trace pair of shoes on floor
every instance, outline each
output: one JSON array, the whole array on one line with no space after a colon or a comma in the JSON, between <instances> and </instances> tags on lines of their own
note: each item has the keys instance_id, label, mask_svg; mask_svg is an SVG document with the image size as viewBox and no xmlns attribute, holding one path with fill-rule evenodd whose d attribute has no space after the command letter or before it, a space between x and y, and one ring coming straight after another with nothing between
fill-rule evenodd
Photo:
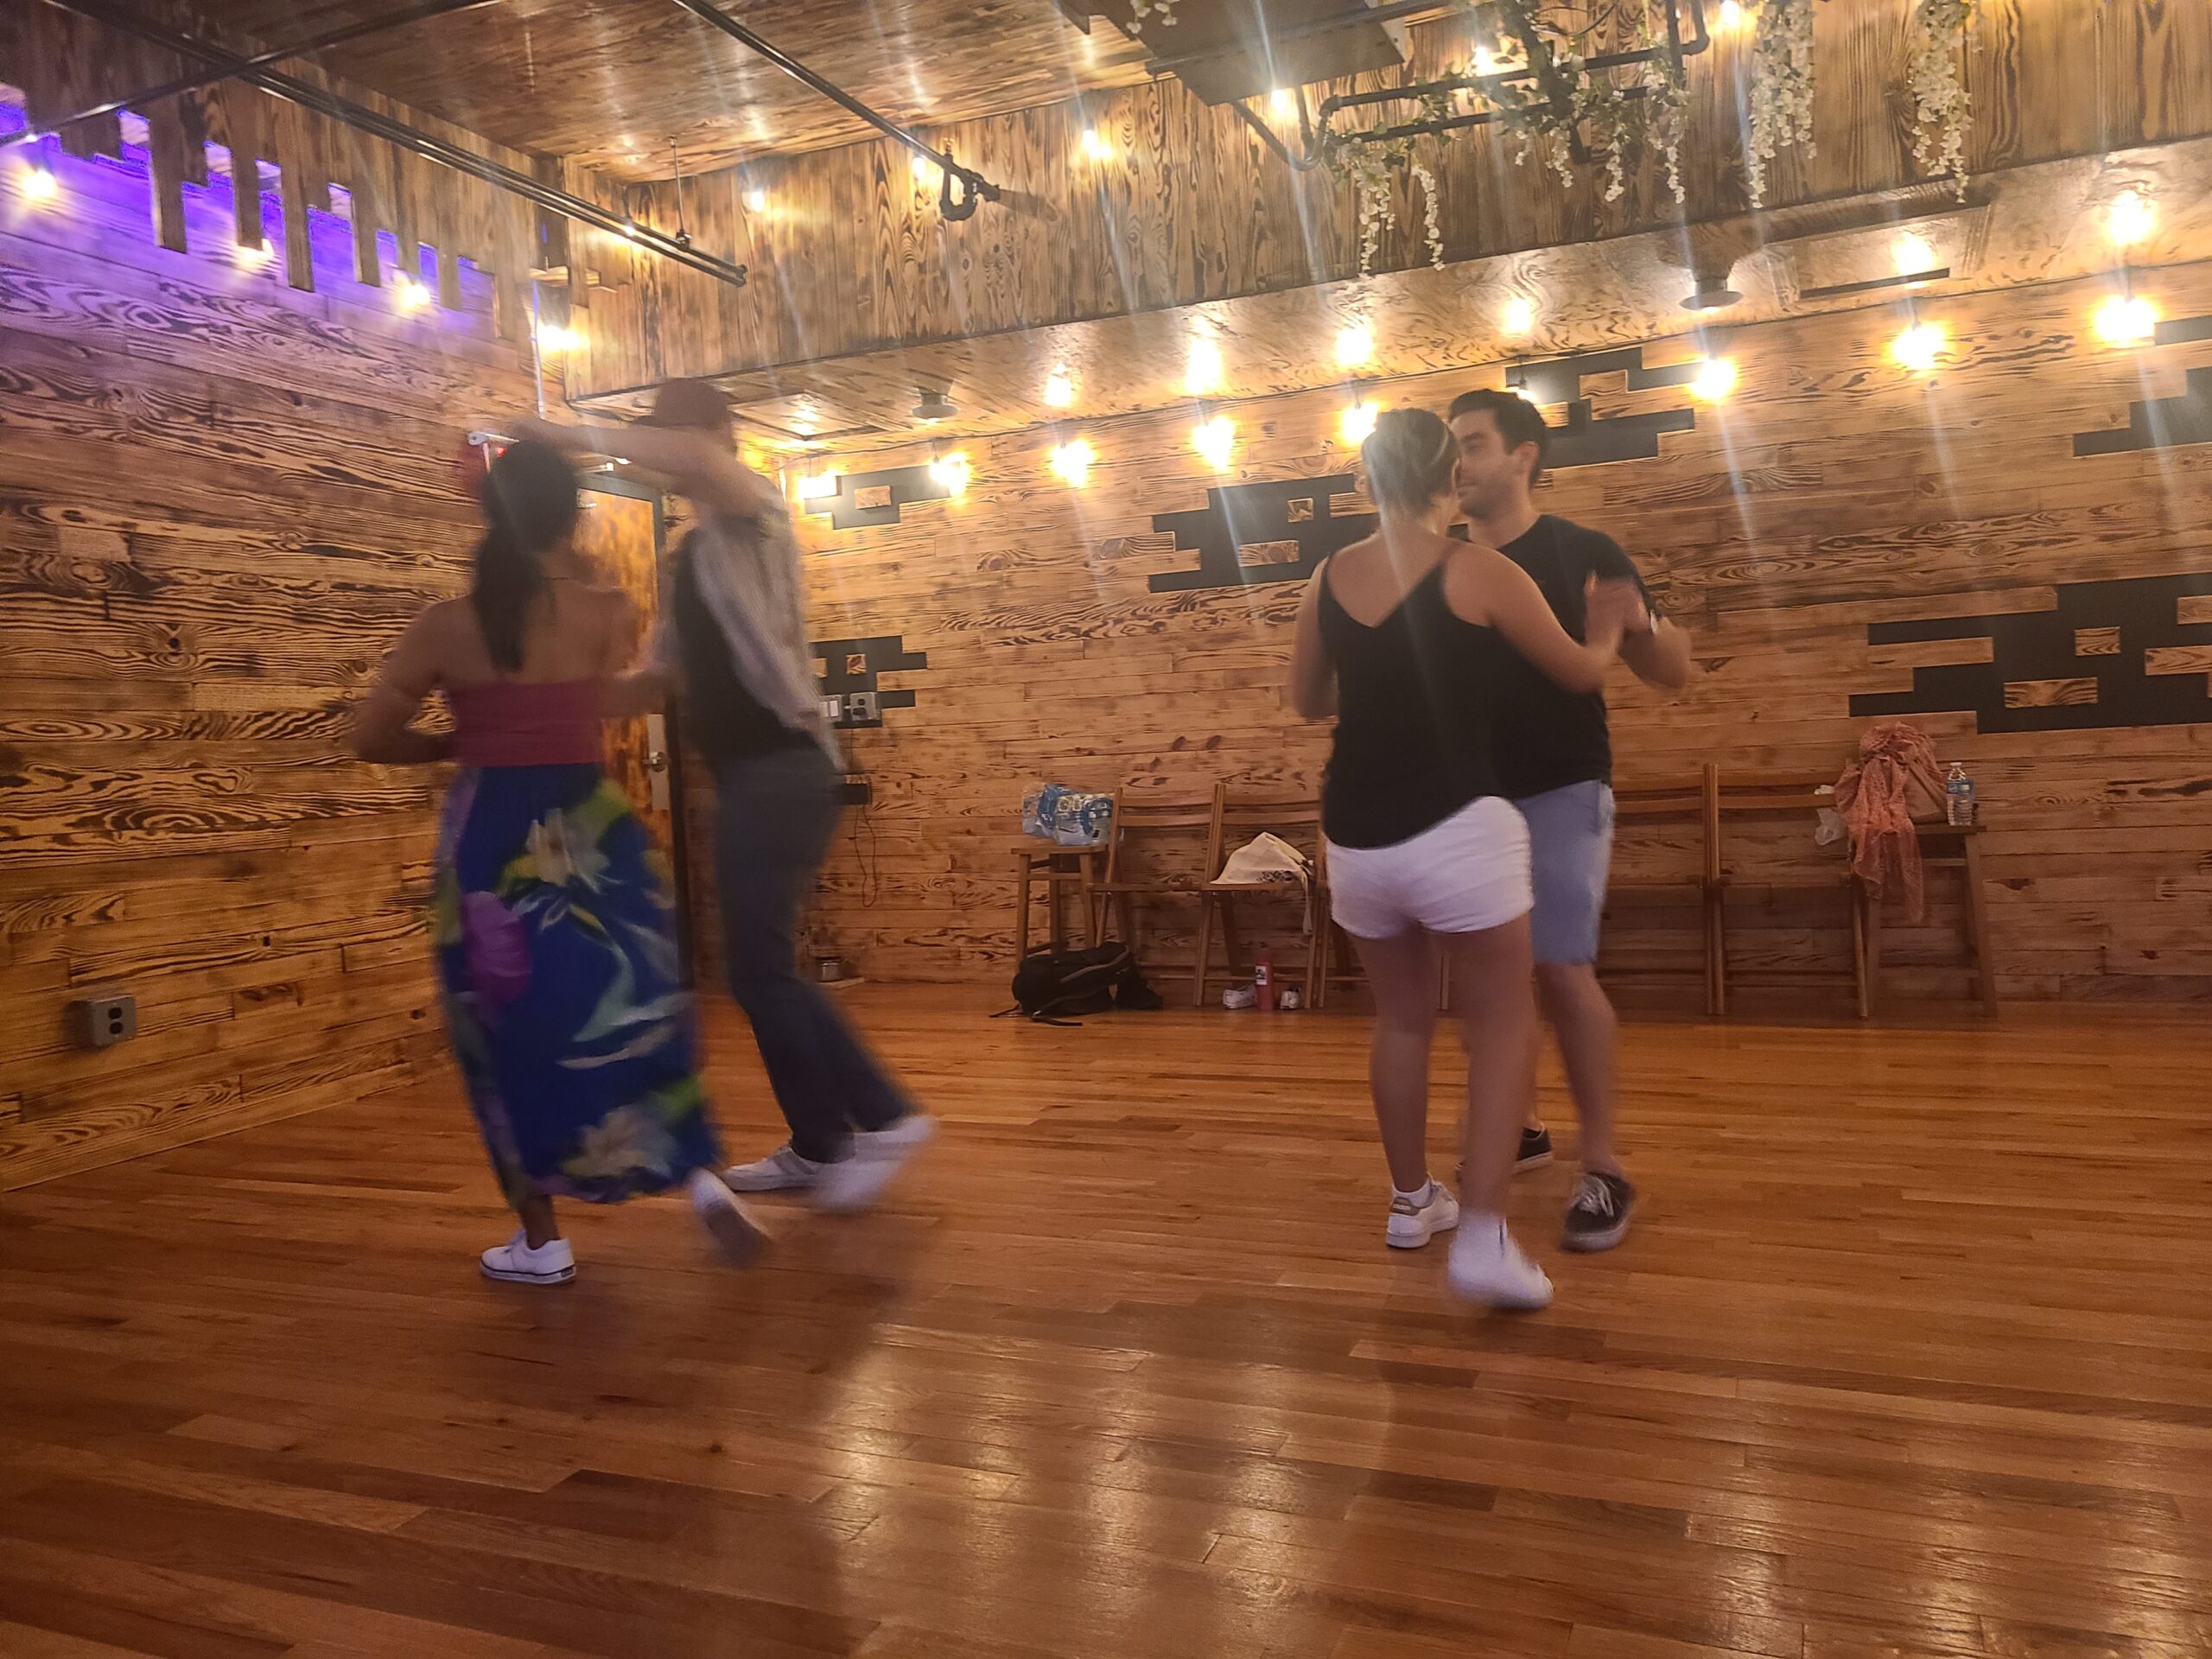
<instances>
[{"instance_id":1,"label":"pair of shoes on floor","mask_svg":"<svg viewBox=\"0 0 2212 1659\"><path fill-rule=\"evenodd\" d=\"M829 1212L851 1213L869 1208L907 1161L936 1135L936 1120L920 1113L910 1113L881 1130L855 1132L847 1157L826 1163L804 1158L786 1143L763 1159L728 1169L721 1178L731 1190L742 1193L791 1191L810 1192L816 1207Z\"/></svg>"},{"instance_id":2,"label":"pair of shoes on floor","mask_svg":"<svg viewBox=\"0 0 2212 1659\"><path fill-rule=\"evenodd\" d=\"M768 1242L766 1231L721 1179L709 1171L694 1171L684 1187L703 1229L725 1259L733 1265L745 1265L759 1255ZM479 1260L484 1276L499 1281L546 1286L570 1283L576 1274L573 1250L566 1237L558 1237L536 1247L529 1246L524 1231L518 1231L506 1244L484 1251Z\"/></svg>"}]
</instances>

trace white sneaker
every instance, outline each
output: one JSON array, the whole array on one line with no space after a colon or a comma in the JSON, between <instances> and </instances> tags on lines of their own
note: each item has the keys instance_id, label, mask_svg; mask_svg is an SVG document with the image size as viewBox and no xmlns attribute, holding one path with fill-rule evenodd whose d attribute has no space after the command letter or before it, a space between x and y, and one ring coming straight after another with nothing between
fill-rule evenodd
<instances>
[{"instance_id":1,"label":"white sneaker","mask_svg":"<svg viewBox=\"0 0 2212 1659\"><path fill-rule=\"evenodd\" d=\"M571 1247L566 1238L556 1238L533 1249L525 1243L526 1233L518 1230L508 1243L483 1251L480 1260L484 1276L499 1281L543 1285L563 1284L575 1279L575 1269Z\"/></svg>"},{"instance_id":2,"label":"white sneaker","mask_svg":"<svg viewBox=\"0 0 2212 1659\"><path fill-rule=\"evenodd\" d=\"M869 1207L911 1156L932 1139L937 1127L934 1119L916 1111L880 1131L855 1133L848 1157L821 1168L814 1198L817 1208L832 1212L853 1212Z\"/></svg>"},{"instance_id":3,"label":"white sneaker","mask_svg":"<svg viewBox=\"0 0 2212 1659\"><path fill-rule=\"evenodd\" d=\"M1462 1299L1502 1309L1531 1311L1547 1307L1553 1300L1553 1286L1542 1269L1528 1258L1512 1240L1502 1217L1479 1217L1475 1224L1461 1229L1452 1241L1448 1264L1448 1279L1452 1290Z\"/></svg>"},{"instance_id":4,"label":"white sneaker","mask_svg":"<svg viewBox=\"0 0 2212 1659\"><path fill-rule=\"evenodd\" d=\"M729 1189L738 1193L810 1189L816 1185L827 1165L798 1154L787 1142L763 1159L728 1168L721 1178Z\"/></svg>"},{"instance_id":5,"label":"white sneaker","mask_svg":"<svg viewBox=\"0 0 2212 1659\"><path fill-rule=\"evenodd\" d=\"M1415 1249L1426 1245L1434 1235L1457 1228L1460 1211L1454 1198L1442 1184L1431 1179L1426 1201L1418 1204L1411 1198L1394 1194L1386 1229L1386 1243L1394 1249Z\"/></svg>"},{"instance_id":6,"label":"white sneaker","mask_svg":"<svg viewBox=\"0 0 2212 1659\"><path fill-rule=\"evenodd\" d=\"M716 1246L733 1265L745 1265L765 1248L768 1236L753 1216L715 1173L700 1169L692 1173L687 1185L696 1214Z\"/></svg>"}]
</instances>

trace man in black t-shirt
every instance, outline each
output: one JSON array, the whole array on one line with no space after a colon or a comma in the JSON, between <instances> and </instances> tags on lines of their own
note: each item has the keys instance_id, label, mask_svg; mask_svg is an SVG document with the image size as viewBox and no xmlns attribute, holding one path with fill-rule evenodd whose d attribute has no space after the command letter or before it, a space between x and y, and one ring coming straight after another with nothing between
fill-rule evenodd
<instances>
[{"instance_id":1,"label":"man in black t-shirt","mask_svg":"<svg viewBox=\"0 0 2212 1659\"><path fill-rule=\"evenodd\" d=\"M1584 1173L1567 1215L1562 1241L1570 1249L1609 1249L1624 1236L1635 1192L1622 1173L1613 1141L1617 1073L1615 1014L1594 970L1612 835L1611 756L1605 697L1567 691L1518 658L1502 690L1492 753L1503 786L1528 820L1535 900L1531 927L1541 1007L1559 1043L1580 1118ZM1447 416L1459 449L1458 494L1473 539L1494 545L1534 577L1567 632L1583 638L1585 590L1590 577L1642 579L1618 543L1602 533L1536 511L1531 488L1541 476L1550 430L1536 408L1513 392L1485 389L1455 398ZM1648 590L1643 626L1622 640L1621 658L1645 683L1672 690L1686 683L1691 664L1688 638L1650 607ZM1550 1160L1550 1138L1535 1114L1532 1052L1529 1126L1522 1132L1522 1164L1529 1168Z\"/></svg>"}]
</instances>

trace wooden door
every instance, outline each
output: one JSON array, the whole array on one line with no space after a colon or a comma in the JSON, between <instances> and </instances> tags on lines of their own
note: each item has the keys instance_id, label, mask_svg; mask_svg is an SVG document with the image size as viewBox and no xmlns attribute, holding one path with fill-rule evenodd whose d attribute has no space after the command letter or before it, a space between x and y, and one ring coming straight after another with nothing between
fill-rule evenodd
<instances>
[{"instance_id":1,"label":"wooden door","mask_svg":"<svg viewBox=\"0 0 2212 1659\"><path fill-rule=\"evenodd\" d=\"M622 482L594 477L587 481L577 538L577 549L609 581L621 587L635 602L642 624L637 646L649 637L660 607L661 509L658 496ZM622 787L679 876L683 868L677 814L676 760L664 714L656 713L640 719L607 724L606 760L608 774Z\"/></svg>"}]
</instances>

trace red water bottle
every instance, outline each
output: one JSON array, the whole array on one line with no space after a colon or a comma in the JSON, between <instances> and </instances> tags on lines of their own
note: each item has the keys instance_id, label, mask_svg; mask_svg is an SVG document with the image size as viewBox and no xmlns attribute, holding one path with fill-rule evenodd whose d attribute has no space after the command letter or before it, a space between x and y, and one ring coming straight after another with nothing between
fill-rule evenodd
<instances>
[{"instance_id":1,"label":"red water bottle","mask_svg":"<svg viewBox=\"0 0 2212 1659\"><path fill-rule=\"evenodd\" d=\"M1269 951L1264 944L1257 948L1254 985L1259 1010L1264 1012L1274 1012L1276 1008L1276 990L1273 979Z\"/></svg>"}]
</instances>

